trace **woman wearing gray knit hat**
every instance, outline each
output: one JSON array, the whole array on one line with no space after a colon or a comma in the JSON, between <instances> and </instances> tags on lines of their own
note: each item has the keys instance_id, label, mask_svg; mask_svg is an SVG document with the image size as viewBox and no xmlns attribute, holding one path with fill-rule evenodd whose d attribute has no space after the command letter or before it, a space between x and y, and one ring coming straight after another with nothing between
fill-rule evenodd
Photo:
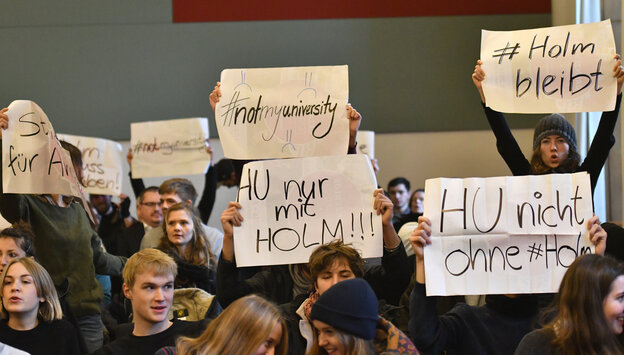
<instances>
[{"instance_id":1,"label":"woman wearing gray knit hat","mask_svg":"<svg viewBox=\"0 0 624 355\"><path fill-rule=\"evenodd\" d=\"M377 310L378 302L374 292L368 283L364 279L356 278L342 281L332 286L321 295L313 306L310 315L315 329L314 342L308 355L328 354L333 355L368 355L385 353L408 354L419 354L409 338L389 322L378 316Z\"/></svg>"},{"instance_id":2,"label":"woman wearing gray knit hat","mask_svg":"<svg viewBox=\"0 0 624 355\"><path fill-rule=\"evenodd\" d=\"M581 171L587 171L590 175L592 191L593 193L599 175L611 149L615 142L613 134L620 108L622 84L624 80L624 72L619 55L615 55L616 63L613 69L613 76L617 78L617 93L616 106L613 111L603 112L599 125L585 160L581 163L577 147L576 135L574 129L568 121L561 114L552 114L541 119L535 129L533 143L533 152L530 162L526 159L512 134L505 118L501 113L493 110L485 105L486 100L480 83L485 79L485 73L481 66L482 62L478 60L472 75L473 81L480 95L489 124L497 139L497 149L514 175L544 174L551 173L569 173Z\"/></svg>"}]
</instances>

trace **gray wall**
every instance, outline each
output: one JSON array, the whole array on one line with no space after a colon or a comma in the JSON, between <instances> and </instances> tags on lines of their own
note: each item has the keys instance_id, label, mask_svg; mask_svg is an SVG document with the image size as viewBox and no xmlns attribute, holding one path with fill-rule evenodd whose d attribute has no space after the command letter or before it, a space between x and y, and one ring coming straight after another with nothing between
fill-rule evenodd
<instances>
[{"instance_id":1,"label":"gray wall","mask_svg":"<svg viewBox=\"0 0 624 355\"><path fill-rule=\"evenodd\" d=\"M0 105L7 106L13 99L33 99L44 109L58 132L116 139L129 139L129 122L199 116L213 117L207 98L222 69L237 67L260 67L349 64L350 73L350 101L365 117L361 128L379 132L418 132L486 129L487 125L470 77L480 46L480 29L503 30L550 26L551 15L531 15L433 17L172 24L171 0L127 1L64 0L60 1L3 1L0 10L1 73ZM511 120L513 127L534 127L535 116ZM216 128L211 121L211 135L216 136Z\"/></svg>"}]
</instances>

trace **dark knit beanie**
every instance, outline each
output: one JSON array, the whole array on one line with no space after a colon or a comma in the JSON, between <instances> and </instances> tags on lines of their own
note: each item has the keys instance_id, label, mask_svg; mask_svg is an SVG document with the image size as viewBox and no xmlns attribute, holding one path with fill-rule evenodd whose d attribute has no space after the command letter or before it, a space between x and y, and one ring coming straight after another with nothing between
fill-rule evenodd
<instances>
[{"instance_id":1,"label":"dark knit beanie","mask_svg":"<svg viewBox=\"0 0 624 355\"><path fill-rule=\"evenodd\" d=\"M321 321L339 330L366 340L370 340L374 339L376 326L378 318L377 310L378 302L374 292L365 280L357 278L342 281L332 286L321 295L313 306L310 316L311 319Z\"/></svg>"},{"instance_id":2,"label":"dark knit beanie","mask_svg":"<svg viewBox=\"0 0 624 355\"><path fill-rule=\"evenodd\" d=\"M558 135L564 137L572 149L577 152L577 143L575 130L565 117L557 113L555 113L544 117L539 121L535 128L534 135L533 150L537 149L540 145L542 139L550 135Z\"/></svg>"}]
</instances>

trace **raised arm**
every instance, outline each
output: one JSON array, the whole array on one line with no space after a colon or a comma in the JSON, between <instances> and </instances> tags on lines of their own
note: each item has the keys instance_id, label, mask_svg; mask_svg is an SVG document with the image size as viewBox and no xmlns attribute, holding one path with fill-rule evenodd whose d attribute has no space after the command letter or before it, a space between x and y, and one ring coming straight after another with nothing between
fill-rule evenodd
<instances>
[{"instance_id":1,"label":"raised arm","mask_svg":"<svg viewBox=\"0 0 624 355\"><path fill-rule=\"evenodd\" d=\"M135 198L139 198L138 197L144 189L145 191L145 185L142 179L138 178L136 179L132 177L132 163L133 155L132 148L129 148L127 156L127 161L129 165L129 174L131 186L135 195Z\"/></svg>"},{"instance_id":2,"label":"raised arm","mask_svg":"<svg viewBox=\"0 0 624 355\"><path fill-rule=\"evenodd\" d=\"M482 88L482 83L486 78L485 73L481 66L482 64L481 60L478 60L472 75L472 80L480 95L481 99L488 122L497 140L497 150L504 160L514 176L529 174L531 170L529 162L523 154L517 142L513 136L505 118L501 113L493 110L486 106L486 100Z\"/></svg>"},{"instance_id":3,"label":"raised arm","mask_svg":"<svg viewBox=\"0 0 624 355\"><path fill-rule=\"evenodd\" d=\"M408 259L403 245L392 224L393 210L393 205L389 198L383 193L383 189L378 189L374 191L374 208L377 214L382 216L383 241L384 245L381 265L371 267L366 269L364 277L374 290L378 298L387 300L390 304L398 304L401 295L408 286L411 277Z\"/></svg>"},{"instance_id":4,"label":"raised arm","mask_svg":"<svg viewBox=\"0 0 624 355\"><path fill-rule=\"evenodd\" d=\"M616 63L613 69L613 76L617 78L617 90L616 105L613 111L606 111L602 113L599 125L594 136L586 157L581 166L580 170L589 172L591 181L592 191L595 187L600 173L605 163L611 149L615 143L615 136L613 135L619 114L622 96L621 94L622 84L624 81L624 69L621 62L620 55L615 55Z\"/></svg>"},{"instance_id":5,"label":"raised arm","mask_svg":"<svg viewBox=\"0 0 624 355\"><path fill-rule=\"evenodd\" d=\"M350 103L346 105L347 114L347 118L349 121L349 137L348 154L357 154L356 148L357 142L357 133L361 122L362 116L352 107Z\"/></svg>"}]
</instances>

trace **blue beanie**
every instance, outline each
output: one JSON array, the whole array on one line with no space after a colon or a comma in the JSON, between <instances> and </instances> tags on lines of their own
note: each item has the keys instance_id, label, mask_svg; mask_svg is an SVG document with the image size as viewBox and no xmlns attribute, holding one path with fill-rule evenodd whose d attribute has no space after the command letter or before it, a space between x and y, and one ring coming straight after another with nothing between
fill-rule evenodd
<instances>
[{"instance_id":1,"label":"blue beanie","mask_svg":"<svg viewBox=\"0 0 624 355\"><path fill-rule=\"evenodd\" d=\"M321 295L313 306L311 311L310 318L314 320L319 320L339 330L366 340L370 340L374 339L376 326L378 318L377 308L378 302L374 292L365 280L358 278L342 281L332 286Z\"/></svg>"}]
</instances>

